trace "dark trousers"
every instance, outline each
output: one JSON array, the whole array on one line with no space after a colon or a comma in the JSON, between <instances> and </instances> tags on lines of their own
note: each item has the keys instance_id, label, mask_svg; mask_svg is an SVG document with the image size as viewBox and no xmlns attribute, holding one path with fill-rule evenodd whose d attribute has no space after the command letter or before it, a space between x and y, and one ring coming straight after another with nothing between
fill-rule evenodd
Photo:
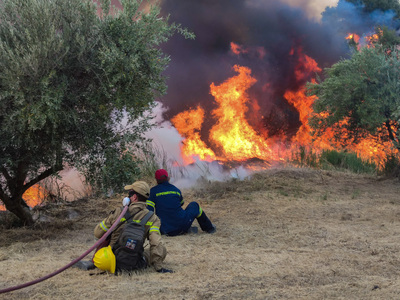
<instances>
[{"instance_id":1,"label":"dark trousers","mask_svg":"<svg viewBox=\"0 0 400 300\"><path fill-rule=\"evenodd\" d=\"M188 223L184 225L181 229L170 232L166 234L169 236L175 236L187 233L192 225L192 224L196 218L198 222L200 227L203 231L207 232L213 229L213 227L212 223L203 210L202 212L198 203L193 201L193 202L189 203L185 210L189 217L189 219Z\"/></svg>"}]
</instances>

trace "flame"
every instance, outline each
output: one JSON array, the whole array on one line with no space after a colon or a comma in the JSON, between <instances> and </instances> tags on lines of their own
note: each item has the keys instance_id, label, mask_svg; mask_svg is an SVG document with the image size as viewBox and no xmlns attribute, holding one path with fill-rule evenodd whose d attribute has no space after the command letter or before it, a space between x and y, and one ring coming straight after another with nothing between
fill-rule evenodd
<instances>
[{"instance_id":1,"label":"flame","mask_svg":"<svg viewBox=\"0 0 400 300\"><path fill-rule=\"evenodd\" d=\"M32 208L43 203L44 199L48 196L49 192L44 188L38 184L36 184L28 189L23 195L22 197L25 201L28 206ZM4 205L0 205L0 211L5 211L6 209Z\"/></svg>"},{"instance_id":2,"label":"flame","mask_svg":"<svg viewBox=\"0 0 400 300\"><path fill-rule=\"evenodd\" d=\"M349 40L353 40L356 44L359 44L360 38L360 36L356 34L352 33L347 35L345 39Z\"/></svg>"},{"instance_id":3,"label":"flame","mask_svg":"<svg viewBox=\"0 0 400 300\"><path fill-rule=\"evenodd\" d=\"M352 151L365 161L374 162L379 168L383 168L388 155L399 155L398 151L394 148L383 125L378 134L374 136L365 132L361 140L352 139L346 129L347 119L342 120L330 128L325 128L322 135L313 135L309 122L310 117L315 114L312 107L316 97L306 95L306 87L302 86L296 90L286 90L283 96L298 112L301 125L294 136L290 137L290 143L289 147L283 147L287 142L287 138L283 133L278 137L269 137L266 129L256 131L248 122L249 118L262 118L259 113L260 108L256 99L250 99L247 90L257 82L257 78L252 77L251 70L247 67L236 65L232 68L237 74L219 85L211 84L210 91L218 107L211 112L215 122L208 133L204 134L207 142L203 141L201 134L205 112L203 108L199 106L179 114L172 119L172 123L185 139L181 147L182 154L186 162L193 162L196 156L203 160L238 161L247 161L253 158L257 158L266 161L284 161L290 159L293 154L300 146L309 148L315 153L319 153L324 150ZM312 81L314 74L322 71L314 59L302 53L302 48L293 48L289 55L298 59L293 73L298 83ZM256 48L246 49L239 45L231 43L232 53L249 55L258 52ZM346 38L357 41L361 40L358 35L352 34ZM329 117L328 112L321 112L320 117ZM269 88L269 83L264 83L263 89Z\"/></svg>"},{"instance_id":4,"label":"flame","mask_svg":"<svg viewBox=\"0 0 400 300\"><path fill-rule=\"evenodd\" d=\"M368 47L366 48L374 47L374 44L378 42L380 37L384 34L383 33L382 29L377 29L377 33L373 33L368 35L364 35L362 40L360 36L354 33L348 34L349 35L345 37L345 39L354 41L357 46L358 51L359 50L363 47Z\"/></svg>"},{"instance_id":5,"label":"flame","mask_svg":"<svg viewBox=\"0 0 400 300\"><path fill-rule=\"evenodd\" d=\"M243 160L254 157L266 160L270 158L273 154L264 137L256 132L249 124L246 119L247 106L245 105L249 100L246 90L257 81L251 75L251 70L245 67L235 66L233 68L238 74L218 86L212 83L210 89L219 107L213 110L212 114L217 120L216 124L210 129L209 139L219 151L219 155L217 157L212 150L208 148L200 136L200 131L204 118L204 110L199 106L195 109L185 111L175 116L171 121L180 134L186 138L181 147L183 157L186 162L193 162L195 156L208 160ZM253 106L258 107L257 102Z\"/></svg>"},{"instance_id":6,"label":"flame","mask_svg":"<svg viewBox=\"0 0 400 300\"><path fill-rule=\"evenodd\" d=\"M316 61L310 57L304 54L302 54L302 50L300 47L297 51L299 54L298 62L295 68L295 76L298 82L306 80L311 77L309 76L312 74L316 72L320 72L323 70L322 69L318 67L318 65ZM291 51L292 55L295 53Z\"/></svg>"},{"instance_id":7,"label":"flame","mask_svg":"<svg viewBox=\"0 0 400 300\"><path fill-rule=\"evenodd\" d=\"M312 131L308 123L309 118L313 115L312 105L317 97L309 97L305 95L305 87L296 92L287 91L284 96L288 101L294 105L299 112L300 120L302 124L299 129L295 137L292 138L292 148L300 146L312 145L313 151L318 153L324 150L346 150L354 152L365 161L373 162L379 169L383 168L388 155L392 155L396 156L399 154L388 139L388 134L382 127L378 129L378 134L375 136L364 132L364 138L357 142L348 138L349 134L345 127L348 121L347 119L340 120L335 127L326 128L322 136L315 137L311 135ZM324 118L328 116L328 112L324 112L319 115ZM340 139L337 138L339 135Z\"/></svg>"},{"instance_id":8,"label":"flame","mask_svg":"<svg viewBox=\"0 0 400 300\"><path fill-rule=\"evenodd\" d=\"M215 97L215 101L219 104L219 107L213 111L213 115L218 119L217 124L212 127L210 133L210 138L216 144L222 148L224 158L230 160L242 160L255 157L265 160L271 157L273 153L267 144L265 138L259 135L249 124L246 119L246 115L247 109L246 104L249 100L246 90L257 81L251 75L251 69L235 65L234 70L240 74L229 79L218 86L211 84L211 94Z\"/></svg>"},{"instance_id":9,"label":"flame","mask_svg":"<svg viewBox=\"0 0 400 300\"><path fill-rule=\"evenodd\" d=\"M248 47L246 48L241 45L232 42L231 41L230 46L232 53L238 56L242 54L247 54L251 56L256 57L260 59L263 59L267 53L264 47Z\"/></svg>"},{"instance_id":10,"label":"flame","mask_svg":"<svg viewBox=\"0 0 400 300\"><path fill-rule=\"evenodd\" d=\"M248 51L248 50L241 48L243 47L233 42L230 43L231 48L231 52L232 50L233 54L238 55L242 53L247 53Z\"/></svg>"},{"instance_id":11,"label":"flame","mask_svg":"<svg viewBox=\"0 0 400 300\"><path fill-rule=\"evenodd\" d=\"M181 135L186 138L186 139L181 147L181 152L182 152L184 161L189 164L195 162L194 156L198 156L201 160L210 161L217 159L214 152L207 147L205 143L201 139L200 135L200 131L204 118L204 111L199 105L196 109L192 109L181 113L175 116L171 121L172 123L178 130Z\"/></svg>"}]
</instances>

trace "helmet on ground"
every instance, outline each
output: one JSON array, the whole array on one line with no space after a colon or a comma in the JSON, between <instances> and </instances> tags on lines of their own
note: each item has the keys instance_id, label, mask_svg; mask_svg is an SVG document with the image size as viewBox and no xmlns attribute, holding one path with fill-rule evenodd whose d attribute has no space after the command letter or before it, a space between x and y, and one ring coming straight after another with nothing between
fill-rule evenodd
<instances>
[{"instance_id":1,"label":"helmet on ground","mask_svg":"<svg viewBox=\"0 0 400 300\"><path fill-rule=\"evenodd\" d=\"M116 259L114 254L112 251L111 246L107 246L109 247L104 247L98 250L95 254L93 261L96 267L102 270L108 271L112 273L115 273L116 265Z\"/></svg>"}]
</instances>

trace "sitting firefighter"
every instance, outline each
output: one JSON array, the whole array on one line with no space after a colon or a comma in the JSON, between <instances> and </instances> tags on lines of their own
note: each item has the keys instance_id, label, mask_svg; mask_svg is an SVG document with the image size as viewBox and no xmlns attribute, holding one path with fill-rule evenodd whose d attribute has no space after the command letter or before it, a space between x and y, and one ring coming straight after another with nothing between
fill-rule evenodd
<instances>
[{"instance_id":1,"label":"sitting firefighter","mask_svg":"<svg viewBox=\"0 0 400 300\"><path fill-rule=\"evenodd\" d=\"M183 197L181 191L175 186L168 182L170 179L168 173L165 169L160 169L155 172L155 178L157 182L157 185L151 188L149 198L147 203L149 210L154 211L161 220L161 233L170 236L175 236L185 234L189 232L197 232L197 227L190 227L196 218L203 232L212 234L216 232L216 227L210 220L197 202L194 201L188 204L185 209L182 207L184 203Z\"/></svg>"},{"instance_id":2,"label":"sitting firefighter","mask_svg":"<svg viewBox=\"0 0 400 300\"><path fill-rule=\"evenodd\" d=\"M129 194L124 200L124 205L130 205L124 217L121 218L120 223L110 235L110 242L108 247L104 247L97 251L93 259L94 265L100 269L108 271L112 273L119 273L123 271L131 271L143 269L152 266L157 272L164 273L172 273L171 270L163 268L162 265L167 253L165 246L162 243L160 231L160 219L152 212L146 208L146 201L149 195L150 190L148 184L143 181L137 181L125 187ZM106 218L95 227L94 232L95 237L100 239L111 227L123 210L123 207L118 207ZM150 249L144 249L143 244L147 238L150 245Z\"/></svg>"}]
</instances>

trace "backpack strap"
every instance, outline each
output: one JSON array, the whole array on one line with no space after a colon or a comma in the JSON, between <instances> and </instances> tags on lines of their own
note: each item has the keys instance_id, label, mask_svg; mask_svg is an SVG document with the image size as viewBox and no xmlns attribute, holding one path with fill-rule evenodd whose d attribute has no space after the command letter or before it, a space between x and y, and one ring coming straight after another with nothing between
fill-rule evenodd
<instances>
[{"instance_id":1,"label":"backpack strap","mask_svg":"<svg viewBox=\"0 0 400 300\"><path fill-rule=\"evenodd\" d=\"M126 222L126 223L131 220L134 216L135 215L131 215L129 212L129 210L127 210L124 216L125 218L125 219L122 223Z\"/></svg>"},{"instance_id":2,"label":"backpack strap","mask_svg":"<svg viewBox=\"0 0 400 300\"><path fill-rule=\"evenodd\" d=\"M145 225L154 213L153 211L149 211L140 222L139 224L141 225ZM131 221L131 220L134 216L129 213L129 211L128 210L125 214L125 221L122 223L127 223Z\"/></svg>"},{"instance_id":3,"label":"backpack strap","mask_svg":"<svg viewBox=\"0 0 400 300\"><path fill-rule=\"evenodd\" d=\"M154 213L153 211L149 211L145 216L140 222L141 225L145 225L152 216Z\"/></svg>"},{"instance_id":4,"label":"backpack strap","mask_svg":"<svg viewBox=\"0 0 400 300\"><path fill-rule=\"evenodd\" d=\"M127 210L124 216L125 218L125 220L119 223L116 228L115 228L113 232L114 232L120 227L124 224L131 220L133 217L129 212L128 210ZM111 237L112 233L108 236Z\"/></svg>"}]
</instances>

